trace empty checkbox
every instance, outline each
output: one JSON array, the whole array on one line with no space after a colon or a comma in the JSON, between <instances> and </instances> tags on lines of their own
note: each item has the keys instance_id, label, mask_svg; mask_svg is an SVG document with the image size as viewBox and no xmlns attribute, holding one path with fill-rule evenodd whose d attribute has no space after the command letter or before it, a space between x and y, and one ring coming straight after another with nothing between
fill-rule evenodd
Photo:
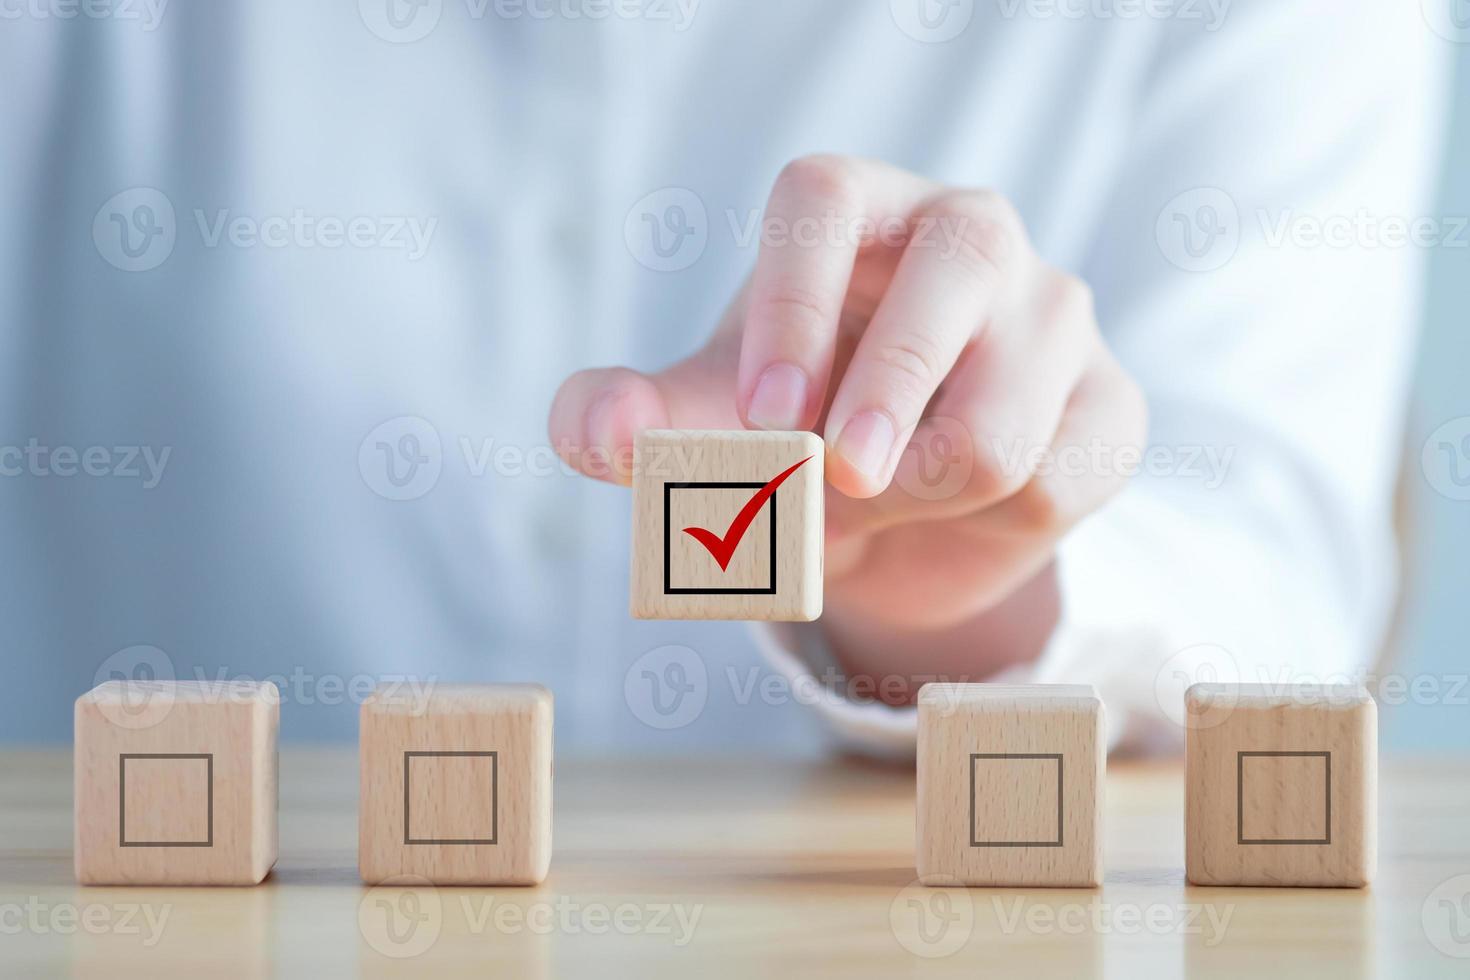
<instances>
[{"instance_id":1,"label":"empty checkbox","mask_svg":"<svg viewBox=\"0 0 1470 980\"><path fill-rule=\"evenodd\" d=\"M1331 844L1331 753L1324 751L1242 751L1237 754L1237 810L1238 844Z\"/></svg>"},{"instance_id":2,"label":"empty checkbox","mask_svg":"<svg viewBox=\"0 0 1470 980\"><path fill-rule=\"evenodd\" d=\"M119 755L119 847L213 847L213 754L158 754L127 753Z\"/></svg>"},{"instance_id":3,"label":"empty checkbox","mask_svg":"<svg viewBox=\"0 0 1470 980\"><path fill-rule=\"evenodd\" d=\"M970 757L970 818L972 847L1063 847L1063 771L1061 754L992 754L972 753Z\"/></svg>"},{"instance_id":4,"label":"empty checkbox","mask_svg":"<svg viewBox=\"0 0 1470 980\"><path fill-rule=\"evenodd\" d=\"M404 753L404 843L411 845L493 845L498 843L498 753L494 751L410 751Z\"/></svg>"}]
</instances>

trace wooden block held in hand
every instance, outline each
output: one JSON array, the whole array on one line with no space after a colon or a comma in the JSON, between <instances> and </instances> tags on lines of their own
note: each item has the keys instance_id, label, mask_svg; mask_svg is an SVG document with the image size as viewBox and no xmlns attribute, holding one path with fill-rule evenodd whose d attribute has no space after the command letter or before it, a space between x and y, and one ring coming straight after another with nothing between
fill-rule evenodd
<instances>
[{"instance_id":1,"label":"wooden block held in hand","mask_svg":"<svg viewBox=\"0 0 1470 980\"><path fill-rule=\"evenodd\" d=\"M822 608L823 550L824 443L811 432L649 430L635 437L631 590L630 612L637 618L809 621L819 618Z\"/></svg>"},{"instance_id":2,"label":"wooden block held in hand","mask_svg":"<svg viewBox=\"0 0 1470 980\"><path fill-rule=\"evenodd\" d=\"M920 690L918 706L917 789L917 872L926 884L955 885L1089 887L1102 883L1102 796L1105 761L1102 704L1093 687L1081 685L930 684Z\"/></svg>"},{"instance_id":3,"label":"wooden block held in hand","mask_svg":"<svg viewBox=\"0 0 1470 980\"><path fill-rule=\"evenodd\" d=\"M251 885L262 881L277 858L277 746L280 694L273 684L249 682L110 681L77 699L74 715L74 871L81 884L176 885Z\"/></svg>"},{"instance_id":4,"label":"wooden block held in hand","mask_svg":"<svg viewBox=\"0 0 1470 980\"><path fill-rule=\"evenodd\" d=\"M434 687L426 693L380 687L362 706L360 736L359 870L364 882L375 883L406 874L440 884L532 885L544 880L550 861L553 752L553 702L551 692L537 685L456 685Z\"/></svg>"},{"instance_id":5,"label":"wooden block held in hand","mask_svg":"<svg viewBox=\"0 0 1470 980\"><path fill-rule=\"evenodd\" d=\"M1189 881L1202 885L1311 886L1360 887L1369 884L1376 868L1377 708L1369 693L1359 685L1240 685L1211 683L1192 685L1186 693L1186 868Z\"/></svg>"}]
</instances>

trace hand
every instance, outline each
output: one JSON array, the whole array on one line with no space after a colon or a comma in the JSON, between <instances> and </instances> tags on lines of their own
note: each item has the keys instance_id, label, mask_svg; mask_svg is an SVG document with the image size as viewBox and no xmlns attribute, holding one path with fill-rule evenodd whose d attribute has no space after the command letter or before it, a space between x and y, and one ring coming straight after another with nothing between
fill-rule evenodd
<instances>
[{"instance_id":1,"label":"hand","mask_svg":"<svg viewBox=\"0 0 1470 980\"><path fill-rule=\"evenodd\" d=\"M1088 459L1089 446L1141 447L1147 422L1143 396L1101 339L1088 286L1037 257L1014 208L996 193L948 187L871 160L822 156L799 159L782 170L766 206L763 241L754 271L702 351L654 376L618 368L579 372L562 384L550 416L551 438L570 464L605 478L627 481L633 435L646 427L814 429L828 441L826 627L848 669L882 672L901 662L908 671L923 659L956 660L972 674L1032 655L1051 627L1011 644L1028 649L995 650L998 638L1038 632L1003 622L1009 596L1035 595L1061 535L1117 492L1124 481L1117 466L1043 466L1048 460ZM937 486L930 468L935 453L951 467ZM825 241L813 241L812 229L826 229ZM588 461L613 459L611 470Z\"/></svg>"}]
</instances>

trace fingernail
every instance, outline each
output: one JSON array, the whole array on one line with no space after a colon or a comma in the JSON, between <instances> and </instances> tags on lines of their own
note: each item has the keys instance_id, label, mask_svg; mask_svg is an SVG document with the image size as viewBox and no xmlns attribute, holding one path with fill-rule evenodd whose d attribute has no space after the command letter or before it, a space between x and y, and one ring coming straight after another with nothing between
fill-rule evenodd
<instances>
[{"instance_id":1,"label":"fingernail","mask_svg":"<svg viewBox=\"0 0 1470 980\"><path fill-rule=\"evenodd\" d=\"M587 409L585 414L586 444L584 450L600 449L611 452L616 448L615 413L619 393L612 391L605 391L596 396Z\"/></svg>"},{"instance_id":2,"label":"fingernail","mask_svg":"<svg viewBox=\"0 0 1470 980\"><path fill-rule=\"evenodd\" d=\"M854 416L841 430L836 447L837 454L847 461L854 469L876 481L881 479L895 441L895 432L892 422L885 413L870 411Z\"/></svg>"},{"instance_id":3,"label":"fingernail","mask_svg":"<svg viewBox=\"0 0 1470 980\"><path fill-rule=\"evenodd\" d=\"M751 424L765 430L796 430L800 425L804 416L809 386L807 375L803 370L793 364L782 362L768 367L761 375L753 392L747 411L747 418Z\"/></svg>"},{"instance_id":4,"label":"fingernail","mask_svg":"<svg viewBox=\"0 0 1470 980\"><path fill-rule=\"evenodd\" d=\"M584 453L579 467L586 475L627 483L631 477L634 464L633 449L627 433L619 423L620 406L624 393L615 389L597 395L588 407L585 418L587 445L583 447Z\"/></svg>"}]
</instances>

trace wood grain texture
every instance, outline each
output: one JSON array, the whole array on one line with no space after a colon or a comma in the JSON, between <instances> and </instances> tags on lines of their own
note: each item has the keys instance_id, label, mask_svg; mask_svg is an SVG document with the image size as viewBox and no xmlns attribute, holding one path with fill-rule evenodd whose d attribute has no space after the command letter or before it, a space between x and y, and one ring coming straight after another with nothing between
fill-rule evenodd
<instances>
[{"instance_id":1,"label":"wood grain texture","mask_svg":"<svg viewBox=\"0 0 1470 980\"><path fill-rule=\"evenodd\" d=\"M424 693L380 688L361 707L360 762L359 871L364 882L373 883L401 876L414 876L438 884L535 884L544 879L550 862L553 752L553 704L551 692L537 685L443 685Z\"/></svg>"},{"instance_id":2,"label":"wood grain texture","mask_svg":"<svg viewBox=\"0 0 1470 980\"><path fill-rule=\"evenodd\" d=\"M635 437L630 612L637 618L809 621L819 618L822 607L823 547L824 443L811 432L652 430ZM807 457L811 457L783 482L745 531L728 564L723 570L709 550L682 529L697 526L723 538L745 504L769 481ZM689 484L736 484L714 487Z\"/></svg>"},{"instance_id":3,"label":"wood grain texture","mask_svg":"<svg viewBox=\"0 0 1470 980\"><path fill-rule=\"evenodd\" d=\"M99 686L76 700L74 718L74 874L83 884L157 884L246 885L259 883L275 863L277 852L277 741L280 696L274 685L249 682L164 682L112 681Z\"/></svg>"},{"instance_id":4,"label":"wood grain texture","mask_svg":"<svg viewBox=\"0 0 1470 980\"><path fill-rule=\"evenodd\" d=\"M76 885L71 874L71 774L68 750L0 750L0 909L6 909L0 957L5 976L135 980L359 976L378 978L724 977L1022 978L1187 977L1197 980L1279 976L1294 980L1463 979L1470 945L1470 913L1457 904L1470 869L1470 759L1463 756L1382 757L1382 860L1369 889L1209 888L1184 882L1183 761L1112 761L1108 773L1105 884L1097 890L915 888L913 769L833 759L786 760L762 755L558 758L555 863L544 884L528 888L363 886L357 872L358 771L356 746L287 746L281 752L281 857L272 875L255 888L101 888ZM57 910L103 915L112 928L54 929L50 915ZM630 912L633 928L616 927L618 910Z\"/></svg>"},{"instance_id":5,"label":"wood grain texture","mask_svg":"<svg viewBox=\"0 0 1470 980\"><path fill-rule=\"evenodd\" d=\"M926 884L952 885L1090 887L1102 883L1102 785L1105 763L1102 704L1092 687L1077 685L928 684L920 690L918 714L917 787L917 869Z\"/></svg>"},{"instance_id":6,"label":"wood grain texture","mask_svg":"<svg viewBox=\"0 0 1470 980\"><path fill-rule=\"evenodd\" d=\"M1195 684L1186 691L1186 869L1190 881L1202 885L1246 885L1362 887L1371 881L1376 866L1377 726L1375 702L1364 688L1354 685L1255 685Z\"/></svg>"}]
</instances>

